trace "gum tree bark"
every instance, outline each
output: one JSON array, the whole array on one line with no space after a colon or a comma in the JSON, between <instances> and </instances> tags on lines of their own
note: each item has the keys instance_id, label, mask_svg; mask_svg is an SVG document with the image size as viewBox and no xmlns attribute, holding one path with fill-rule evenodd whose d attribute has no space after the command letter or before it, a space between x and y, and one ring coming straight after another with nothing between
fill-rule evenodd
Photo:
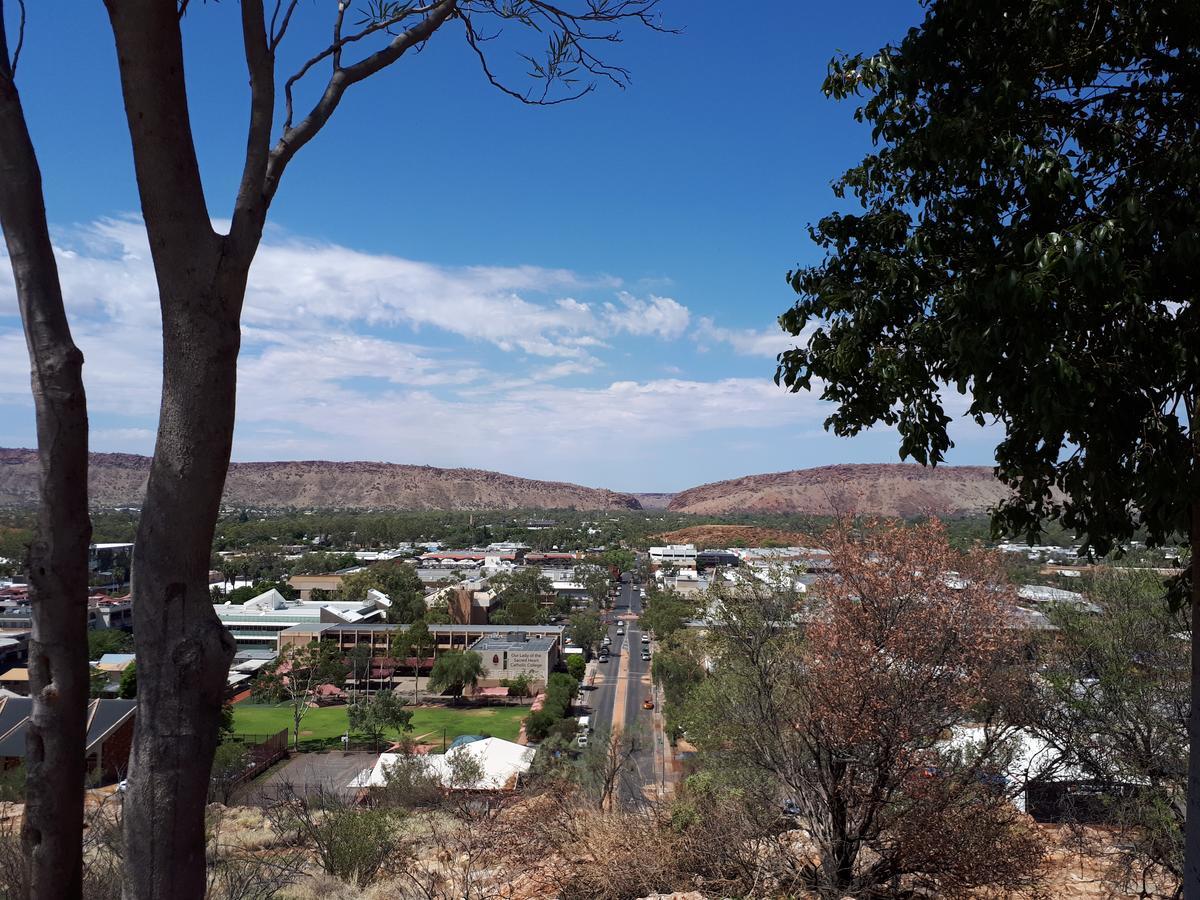
<instances>
[{"instance_id":1,"label":"gum tree bark","mask_svg":"<svg viewBox=\"0 0 1200 900\"><path fill-rule=\"evenodd\" d=\"M15 82L4 23L4 3L0 0L0 215L31 363L31 378L36 416L40 478L37 534L29 549L28 564L33 621L29 652L32 710L26 750L27 780L23 839L30 863L31 898L80 898L86 716L89 684L86 648L87 563L91 529L87 504L88 426L82 374L83 357L73 342L65 313L57 268L48 231L40 171Z\"/></svg>"}]
</instances>

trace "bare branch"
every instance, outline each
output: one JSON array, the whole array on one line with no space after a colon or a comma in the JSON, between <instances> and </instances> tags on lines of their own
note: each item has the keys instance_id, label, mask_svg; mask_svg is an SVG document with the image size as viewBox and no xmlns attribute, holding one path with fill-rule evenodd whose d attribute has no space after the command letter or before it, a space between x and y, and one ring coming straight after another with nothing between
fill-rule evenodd
<instances>
[{"instance_id":1,"label":"bare branch","mask_svg":"<svg viewBox=\"0 0 1200 900\"><path fill-rule=\"evenodd\" d=\"M476 32L469 16L461 15L468 44L478 58L485 77L493 87L525 104L547 106L576 100L594 90L595 84L588 84L583 89L572 95L554 99L548 99L549 81L540 98L533 98L528 92L524 94L508 87L495 76L490 67L486 56L479 44L494 37L481 38Z\"/></svg>"},{"instance_id":2,"label":"bare branch","mask_svg":"<svg viewBox=\"0 0 1200 900\"><path fill-rule=\"evenodd\" d=\"M297 5L298 0L288 0L288 5L281 24L280 23L278 32L275 29L276 22L280 8L280 0L276 0L275 8L272 18L270 31L271 35L270 45L272 52L278 47L283 38L290 23L291 17Z\"/></svg>"},{"instance_id":3,"label":"bare branch","mask_svg":"<svg viewBox=\"0 0 1200 900\"><path fill-rule=\"evenodd\" d=\"M623 89L629 82L630 76L626 69L606 62L590 49L592 45L621 43L621 32L617 27L622 20L633 21L657 32L678 33L663 25L656 11L659 0L585 0L586 10L574 12L540 0L530 0L517 4L496 0L474 0L464 4L458 15L466 22L468 43L479 59L485 77L496 89L529 105L552 105L577 99L590 92L601 79ZM517 90L498 76L480 45L498 36L502 28L484 38L476 28L472 16L489 16L505 22L513 22L548 35L544 56L539 59L525 52L517 55L529 64L528 76L543 85L540 92ZM571 88L566 96L552 99L550 93L557 84ZM582 81L585 72L595 79L581 89L574 88Z\"/></svg>"},{"instance_id":4,"label":"bare branch","mask_svg":"<svg viewBox=\"0 0 1200 900\"><path fill-rule=\"evenodd\" d=\"M17 0L19 12L18 37L9 67L9 73L10 77L15 78L18 63L23 44L26 21L26 9L24 0Z\"/></svg>"},{"instance_id":5,"label":"bare branch","mask_svg":"<svg viewBox=\"0 0 1200 900\"><path fill-rule=\"evenodd\" d=\"M283 128L285 132L293 125L293 88L314 66L330 56L335 56L335 72L340 66L340 51L346 46L383 31L386 31L412 15L426 15L436 9L436 4L419 8L407 7L397 14L377 19L358 32L343 37L339 36L341 12L339 12L338 26L335 30L334 42L306 61L287 81L284 88L285 100L285 117Z\"/></svg>"},{"instance_id":6,"label":"bare branch","mask_svg":"<svg viewBox=\"0 0 1200 900\"><path fill-rule=\"evenodd\" d=\"M275 102L274 77L274 55L269 45L263 0L242 0L241 11L244 51L251 86L251 103L244 168L235 204L230 234L243 250L256 245L267 211L263 190L269 154ZM241 242L244 237L254 238L249 244Z\"/></svg>"},{"instance_id":7,"label":"bare branch","mask_svg":"<svg viewBox=\"0 0 1200 900\"><path fill-rule=\"evenodd\" d=\"M348 0L338 0L337 12L335 16L333 31L333 59L332 64L335 72L341 67L342 37L342 26L345 14L348 4Z\"/></svg>"},{"instance_id":8,"label":"bare branch","mask_svg":"<svg viewBox=\"0 0 1200 900\"><path fill-rule=\"evenodd\" d=\"M456 12L457 0L440 0L420 22L394 37L388 46L347 67L337 69L331 76L322 95L304 119L293 127L285 124L284 131L270 154L263 195L269 200L273 196L284 169L296 152L322 129L338 105L347 88L394 63L409 49L424 42Z\"/></svg>"}]
</instances>

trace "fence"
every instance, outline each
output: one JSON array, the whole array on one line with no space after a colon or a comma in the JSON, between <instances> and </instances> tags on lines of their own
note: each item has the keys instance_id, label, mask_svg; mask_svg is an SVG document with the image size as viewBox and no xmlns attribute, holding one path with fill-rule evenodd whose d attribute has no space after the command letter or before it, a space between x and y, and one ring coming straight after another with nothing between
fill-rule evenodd
<instances>
[{"instance_id":1,"label":"fence","mask_svg":"<svg viewBox=\"0 0 1200 900\"><path fill-rule=\"evenodd\" d=\"M248 759L248 767L237 779L238 784L251 780L287 754L288 744L288 730L284 729L272 735L240 735L237 740L245 745Z\"/></svg>"}]
</instances>

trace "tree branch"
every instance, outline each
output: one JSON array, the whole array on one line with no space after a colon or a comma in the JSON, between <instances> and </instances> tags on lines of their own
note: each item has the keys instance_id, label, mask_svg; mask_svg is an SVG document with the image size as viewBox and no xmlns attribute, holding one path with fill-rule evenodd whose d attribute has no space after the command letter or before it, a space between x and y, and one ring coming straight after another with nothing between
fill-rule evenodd
<instances>
[{"instance_id":1,"label":"tree branch","mask_svg":"<svg viewBox=\"0 0 1200 900\"><path fill-rule=\"evenodd\" d=\"M245 162L233 213L230 236L240 248L248 238L256 247L266 215L267 205L263 191L269 157L275 98L274 71L274 53L268 41L263 0L241 0L241 14L244 50L250 82L251 98Z\"/></svg>"},{"instance_id":2,"label":"tree branch","mask_svg":"<svg viewBox=\"0 0 1200 900\"><path fill-rule=\"evenodd\" d=\"M364 79L397 61L406 51L428 39L457 9L457 0L440 0L422 21L398 35L386 47L347 67L337 69L331 76L322 95L304 119L294 127L287 127L270 153L264 188L264 196L269 201L277 189L279 180L284 170L297 151L315 136L328 121L348 87Z\"/></svg>"},{"instance_id":3,"label":"tree branch","mask_svg":"<svg viewBox=\"0 0 1200 900\"><path fill-rule=\"evenodd\" d=\"M629 82L629 72L624 68L607 63L588 48L597 42L610 44L621 43L621 34L616 26L623 20L634 21L654 31L674 34L678 30L665 27L656 12L660 0L586 0L586 11L577 13L550 3L533 0L518 6L491 0L474 0L464 4L459 14L466 24L468 44L479 59L485 76L492 85L507 95L530 105L554 105L580 98L594 89L594 81L564 97L550 99L550 92L555 84L576 85L580 80L579 76L583 71L623 89ZM494 71L480 45L495 36L483 37L474 27L471 15L489 15L504 21L516 21L529 28L550 34L543 61L524 53L519 54L530 66L529 76L543 85L540 95L535 95L532 89L522 92L506 84Z\"/></svg>"},{"instance_id":4,"label":"tree branch","mask_svg":"<svg viewBox=\"0 0 1200 900\"><path fill-rule=\"evenodd\" d=\"M548 106L576 100L595 89L594 83L588 85L573 95L547 100L550 85L547 80L541 97L536 99L527 92L523 94L507 86L495 76L489 65L486 55L478 44L490 39L481 37L476 32L469 16L462 15L467 43L478 58L485 77L491 85L503 93L528 105ZM528 61L533 62L529 57L525 57Z\"/></svg>"},{"instance_id":5,"label":"tree branch","mask_svg":"<svg viewBox=\"0 0 1200 900\"><path fill-rule=\"evenodd\" d=\"M290 23L291 17L297 5L298 0L288 0L288 5L283 19L279 27L278 31L275 30L276 22L280 8L280 4L281 0L276 0L276 4L271 23L271 49L275 50L282 40Z\"/></svg>"},{"instance_id":6,"label":"tree branch","mask_svg":"<svg viewBox=\"0 0 1200 900\"><path fill-rule=\"evenodd\" d=\"M398 15L384 18L372 23L360 31L344 37L340 37L340 20L335 28L334 41L328 46L305 62L287 81L284 88L285 100L285 117L283 128L285 132L293 126L293 87L316 65L331 55L335 57L334 67L335 73L340 66L340 52L346 46L387 29L414 15L427 14L433 10L435 5L418 8L408 8Z\"/></svg>"},{"instance_id":7,"label":"tree branch","mask_svg":"<svg viewBox=\"0 0 1200 900\"><path fill-rule=\"evenodd\" d=\"M151 238L151 251L157 265L168 261L185 269L193 268L197 251L214 248L216 237L206 203L196 155L185 84L182 43L176 5L154 0L105 0L113 30L143 215Z\"/></svg>"},{"instance_id":8,"label":"tree branch","mask_svg":"<svg viewBox=\"0 0 1200 900\"><path fill-rule=\"evenodd\" d=\"M8 77L15 79L16 70L23 45L26 21L26 9L24 0L17 0L19 15L18 33L17 40L9 66Z\"/></svg>"}]
</instances>

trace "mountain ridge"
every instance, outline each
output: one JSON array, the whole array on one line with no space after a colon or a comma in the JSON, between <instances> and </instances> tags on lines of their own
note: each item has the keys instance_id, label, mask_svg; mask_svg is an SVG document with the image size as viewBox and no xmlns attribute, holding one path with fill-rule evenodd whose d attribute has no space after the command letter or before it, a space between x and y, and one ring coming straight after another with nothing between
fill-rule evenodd
<instances>
[{"instance_id":1,"label":"mountain ridge","mask_svg":"<svg viewBox=\"0 0 1200 900\"><path fill-rule=\"evenodd\" d=\"M529 479L481 469L436 467L377 462L304 461L231 462L222 503L226 505L270 509L331 508L356 509L567 509L641 509L637 499L629 494L563 482ZM92 453L89 459L89 495L93 507L139 506L143 499L151 458L127 453ZM37 456L35 450L0 448L0 506L27 506L36 503L38 485Z\"/></svg>"},{"instance_id":2,"label":"mountain ridge","mask_svg":"<svg viewBox=\"0 0 1200 900\"><path fill-rule=\"evenodd\" d=\"M983 513L1010 494L1010 489L995 478L991 466L940 466L932 468L902 463L842 464L747 476L702 485L676 493L667 508L675 512L710 515L752 512L781 514L911 516L927 513L949 516Z\"/></svg>"},{"instance_id":3,"label":"mountain ridge","mask_svg":"<svg viewBox=\"0 0 1200 900\"><path fill-rule=\"evenodd\" d=\"M223 505L276 510L317 508L418 510L531 509L659 510L713 516L759 513L785 514L911 516L928 512L951 516L985 512L1010 492L995 478L989 466L940 466L931 470L915 464L887 463L842 464L747 476L704 484L678 492L621 492L564 482L530 479L476 468L454 468L367 461L300 460L231 463ZM90 456L89 489L93 507L139 506L144 496L151 458L130 453L95 453ZM35 505L38 488L37 454L33 450L0 448L0 507Z\"/></svg>"}]
</instances>

